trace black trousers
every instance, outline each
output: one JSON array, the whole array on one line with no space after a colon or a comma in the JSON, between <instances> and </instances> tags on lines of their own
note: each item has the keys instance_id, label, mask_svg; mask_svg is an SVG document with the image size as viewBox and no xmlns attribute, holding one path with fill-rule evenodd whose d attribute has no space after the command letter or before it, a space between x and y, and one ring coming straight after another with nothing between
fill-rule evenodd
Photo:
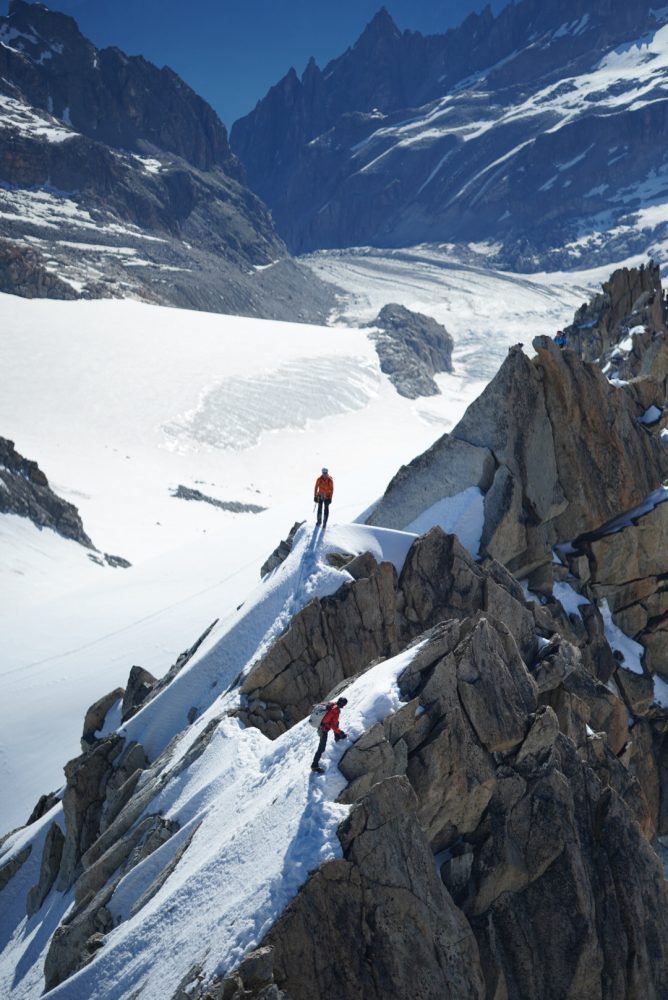
<instances>
[{"instance_id":1,"label":"black trousers","mask_svg":"<svg viewBox=\"0 0 668 1000\"><path fill-rule=\"evenodd\" d=\"M318 525L322 521L323 525L327 525L329 507L331 502L329 499L319 498L317 501L317 521ZM323 508L324 510L324 517L323 514Z\"/></svg>"},{"instance_id":2,"label":"black trousers","mask_svg":"<svg viewBox=\"0 0 668 1000\"><path fill-rule=\"evenodd\" d=\"M320 728L320 739L318 747L312 763L314 767L318 766L321 757L326 747L329 731Z\"/></svg>"}]
</instances>

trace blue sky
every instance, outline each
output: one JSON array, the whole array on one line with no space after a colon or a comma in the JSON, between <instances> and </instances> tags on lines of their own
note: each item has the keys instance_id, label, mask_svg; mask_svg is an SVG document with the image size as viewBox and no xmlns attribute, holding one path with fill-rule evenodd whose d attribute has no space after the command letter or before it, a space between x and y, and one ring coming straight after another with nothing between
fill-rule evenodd
<instances>
[{"instance_id":1,"label":"blue sky","mask_svg":"<svg viewBox=\"0 0 668 1000\"><path fill-rule=\"evenodd\" d=\"M245 114L292 65L301 74L311 54L321 67L352 44L382 4L382 0L188 0L46 0L47 5L75 16L84 34L100 47L116 45L131 55L140 54L161 66L167 63L215 107L229 129L235 119ZM385 0L385 4L400 29L410 28L428 34L441 32L460 23L469 12L482 10L485 0ZM491 0L491 8L497 13L508 0ZM0 0L0 13L6 14L8 0Z\"/></svg>"}]
</instances>

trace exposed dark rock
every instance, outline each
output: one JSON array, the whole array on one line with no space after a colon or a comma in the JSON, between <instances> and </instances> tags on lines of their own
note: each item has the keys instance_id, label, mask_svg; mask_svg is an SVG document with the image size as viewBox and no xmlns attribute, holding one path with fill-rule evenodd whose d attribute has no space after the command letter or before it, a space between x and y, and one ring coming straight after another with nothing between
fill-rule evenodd
<instances>
[{"instance_id":1,"label":"exposed dark rock","mask_svg":"<svg viewBox=\"0 0 668 1000\"><path fill-rule=\"evenodd\" d=\"M82 749L85 753L99 739L96 735L103 727L107 715L114 705L120 702L124 696L124 688L117 688L101 698L90 707L86 713L81 741Z\"/></svg>"},{"instance_id":2,"label":"exposed dark rock","mask_svg":"<svg viewBox=\"0 0 668 1000\"><path fill-rule=\"evenodd\" d=\"M18 295L25 298L76 299L80 297L73 286L62 280L55 274L47 270L36 252L13 244L6 240L0 240L0 292Z\"/></svg>"},{"instance_id":3,"label":"exposed dark rock","mask_svg":"<svg viewBox=\"0 0 668 1000\"><path fill-rule=\"evenodd\" d=\"M287 631L252 669L241 685L241 691L247 698L247 707L238 712L243 721L256 725L272 739L309 714L312 704L342 680L353 675L371 661L398 652L398 637L395 619L396 573L390 563L382 563L371 576L344 586L332 597L312 601L293 620Z\"/></svg>"},{"instance_id":4,"label":"exposed dark rock","mask_svg":"<svg viewBox=\"0 0 668 1000\"><path fill-rule=\"evenodd\" d=\"M146 700L158 681L150 672L139 666L135 665L131 669L123 698L121 709L121 721L124 723L136 713Z\"/></svg>"},{"instance_id":5,"label":"exposed dark rock","mask_svg":"<svg viewBox=\"0 0 668 1000\"><path fill-rule=\"evenodd\" d=\"M638 268L621 268L613 272L609 280L602 283L602 291L577 311L573 323L565 328L568 347L574 349L587 361L613 362L622 379L638 375L642 365L641 361L647 354L647 344L642 343L644 331L651 331L654 337L666 334L666 304L664 300L659 265L651 261L648 266L642 265ZM636 346L624 351L619 346L628 336L632 329L637 331L642 327L642 333Z\"/></svg>"},{"instance_id":6,"label":"exposed dark rock","mask_svg":"<svg viewBox=\"0 0 668 1000\"><path fill-rule=\"evenodd\" d=\"M115 555L104 553L104 559L105 563L113 568L129 568L132 564L125 558Z\"/></svg>"},{"instance_id":7,"label":"exposed dark rock","mask_svg":"<svg viewBox=\"0 0 668 1000\"><path fill-rule=\"evenodd\" d=\"M366 553L364 573L327 598L314 600L294 617L289 627L245 677L240 688L247 700L238 713L243 722L257 727L273 739L309 713L313 704L332 692L342 682L367 667L369 663L395 654L426 630L447 618L464 618L480 610L503 618L523 654L530 657L535 645L532 613L525 607L522 590L506 571L492 560L484 569L477 565L456 538L435 528L411 547L399 580L391 563L378 564Z\"/></svg>"},{"instance_id":8,"label":"exposed dark rock","mask_svg":"<svg viewBox=\"0 0 668 1000\"><path fill-rule=\"evenodd\" d=\"M234 501L223 501L206 495L196 489L180 485L171 493L174 497L191 501L196 501L205 502L226 511L234 513L260 513L268 508L259 505Z\"/></svg>"},{"instance_id":9,"label":"exposed dark rock","mask_svg":"<svg viewBox=\"0 0 668 1000\"><path fill-rule=\"evenodd\" d=\"M114 927L114 921L108 906L121 877L154 852L178 830L178 824L150 814L126 836L115 841L112 847L85 870L76 883L75 906L55 932L51 940L44 966L46 989L50 990L90 962L100 948L104 946L106 934ZM133 912L137 912L159 889L187 849L199 825L196 825L164 870L160 872L135 905Z\"/></svg>"},{"instance_id":10,"label":"exposed dark rock","mask_svg":"<svg viewBox=\"0 0 668 1000\"><path fill-rule=\"evenodd\" d=\"M58 824L53 822L45 839L38 882L29 892L26 903L26 911L29 918L39 910L55 883L60 867L65 838Z\"/></svg>"},{"instance_id":11,"label":"exposed dark rock","mask_svg":"<svg viewBox=\"0 0 668 1000\"><path fill-rule=\"evenodd\" d=\"M260 573L262 577L276 568L286 559L292 549L294 538L299 528L306 522L295 522L289 532L287 538L281 541L264 563L261 568Z\"/></svg>"},{"instance_id":12,"label":"exposed dark rock","mask_svg":"<svg viewBox=\"0 0 668 1000\"><path fill-rule=\"evenodd\" d=\"M221 980L215 979L203 987L196 995L204 1000L290 1000L288 994L278 988L274 981L274 960L272 947L264 946L248 953L235 971ZM183 995L182 1000L188 1000L193 996L192 989ZM177 995L173 1000L181 1000Z\"/></svg>"},{"instance_id":13,"label":"exposed dark rock","mask_svg":"<svg viewBox=\"0 0 668 1000\"><path fill-rule=\"evenodd\" d=\"M116 733L99 741L92 750L69 762L65 767L66 787L63 799L63 809L66 831L66 835L58 884L59 890L64 891L70 888L80 873L81 858L98 837L107 783L114 770L114 762L122 751L124 740Z\"/></svg>"},{"instance_id":14,"label":"exposed dark rock","mask_svg":"<svg viewBox=\"0 0 668 1000\"><path fill-rule=\"evenodd\" d=\"M48 527L67 538L72 539L89 548L93 547L91 541L85 532L76 507L57 496L51 489L45 475L40 469L36 462L26 459L15 450L14 442L0 437L0 513L9 513L28 518L39 528Z\"/></svg>"},{"instance_id":15,"label":"exposed dark rock","mask_svg":"<svg viewBox=\"0 0 668 1000\"><path fill-rule=\"evenodd\" d=\"M664 931L668 893L659 863L647 841L654 829L644 791L603 737L584 737L578 747L560 732L561 721L549 706L533 711L534 700L516 700L518 679L526 686L530 678L503 626L479 615L476 621L448 622L436 628L399 679L402 690L411 702L363 735L342 759L342 771L352 778L343 801L354 801L353 787L363 796L339 831L345 860L330 862L309 880L266 937L275 952L275 981L298 997L320 995L331 957L346 954L353 982L340 995L357 997L360 982L365 996L409 995L402 985L406 941L390 940L383 931L390 923L377 892L386 883L379 868L390 860L394 872L402 871L394 856L394 834L376 813L376 801L390 795L406 826L418 820L410 835L419 841L425 828L433 851L444 850L441 874L456 906L467 916L480 950L468 950L467 974L452 995L432 969L441 996L464 996L483 978L480 996L538 996L557 999L565 995L606 997L661 996L668 959ZM488 694L480 693L483 715L471 714L462 695L470 678L472 653L493 682ZM518 741L501 752L485 746L493 716L513 704L508 733L517 725ZM373 961L361 968L349 962L361 950L347 938L360 919L369 932L355 930ZM405 777L383 775L393 751L403 744ZM419 921L427 942L445 922L425 911ZM426 899L420 880L411 880L413 907ZM417 798L396 804L407 777ZM401 881L394 878L394 906L402 908ZM584 676L580 664L565 674L565 683ZM373 900L378 920L364 920L365 906ZM364 881L368 865L374 866L373 893ZM411 927L417 919L406 910L398 924ZM649 938L636 931L647 922L653 927ZM411 939L411 954L420 954ZM317 925L317 939L308 931Z\"/></svg>"},{"instance_id":16,"label":"exposed dark rock","mask_svg":"<svg viewBox=\"0 0 668 1000\"><path fill-rule=\"evenodd\" d=\"M535 338L536 358L529 360L518 346L512 349L497 375L470 407L453 431L396 475L367 521L393 528L405 528L430 503L477 486L485 491L481 553L491 555L519 576L527 574L552 561L552 545L570 540L641 502L659 486L668 469L667 449L638 422L641 410L629 394L610 385L598 366L584 363L573 351L560 351L547 337ZM463 464L443 475L448 456L460 446L457 441L494 456L496 468L492 482L474 466Z\"/></svg>"},{"instance_id":17,"label":"exposed dark rock","mask_svg":"<svg viewBox=\"0 0 668 1000\"><path fill-rule=\"evenodd\" d=\"M217 624L218 619L215 619L205 630L199 637L193 645L179 655L176 661L165 675L159 679L148 695L148 699L152 698L160 692L163 688L167 686L189 661L209 635Z\"/></svg>"},{"instance_id":18,"label":"exposed dark rock","mask_svg":"<svg viewBox=\"0 0 668 1000\"><path fill-rule=\"evenodd\" d=\"M440 391L433 377L436 373L453 371L452 354L454 342L443 326L430 317L409 310L399 304L387 304L381 310L377 317L367 325L380 330L371 334L379 357L382 371L387 374L400 395L413 399L423 396L437 395Z\"/></svg>"},{"instance_id":19,"label":"exposed dark rock","mask_svg":"<svg viewBox=\"0 0 668 1000\"><path fill-rule=\"evenodd\" d=\"M27 826L35 822L44 815L60 801L58 794L54 792L52 792L41 795L36 805L30 815L26 823Z\"/></svg>"}]
</instances>

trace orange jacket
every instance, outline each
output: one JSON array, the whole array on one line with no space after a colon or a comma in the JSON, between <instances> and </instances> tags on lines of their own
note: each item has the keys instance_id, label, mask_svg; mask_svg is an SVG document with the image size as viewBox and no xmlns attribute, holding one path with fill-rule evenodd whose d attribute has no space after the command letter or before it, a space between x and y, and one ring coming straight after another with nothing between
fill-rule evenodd
<instances>
[{"instance_id":1,"label":"orange jacket","mask_svg":"<svg viewBox=\"0 0 668 1000\"><path fill-rule=\"evenodd\" d=\"M314 499L322 499L331 500L333 496L334 485L332 477L328 475L322 475L316 480L314 492Z\"/></svg>"}]
</instances>

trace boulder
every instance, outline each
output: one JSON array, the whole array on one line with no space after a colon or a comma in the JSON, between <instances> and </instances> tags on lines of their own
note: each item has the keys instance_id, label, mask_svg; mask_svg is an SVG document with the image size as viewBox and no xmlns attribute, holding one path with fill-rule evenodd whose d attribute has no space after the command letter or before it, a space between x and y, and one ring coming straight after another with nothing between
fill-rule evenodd
<instances>
[{"instance_id":1,"label":"boulder","mask_svg":"<svg viewBox=\"0 0 668 1000\"><path fill-rule=\"evenodd\" d=\"M635 716L643 716L648 712L654 701L654 683L651 675L644 672L639 674L620 666L615 674L615 680L622 695L631 713Z\"/></svg>"},{"instance_id":2,"label":"boulder","mask_svg":"<svg viewBox=\"0 0 668 1000\"><path fill-rule=\"evenodd\" d=\"M465 713L481 745L489 752L508 752L524 739L526 729L526 716L536 709L537 687L527 671L509 632L503 624L480 617L470 634L458 649L457 686L458 695Z\"/></svg>"},{"instance_id":3,"label":"boulder","mask_svg":"<svg viewBox=\"0 0 668 1000\"><path fill-rule=\"evenodd\" d=\"M560 635L556 635L541 649L531 670L531 674L537 686L539 694L554 690L562 684L568 676L574 672L581 663L581 656L576 646L562 639Z\"/></svg>"},{"instance_id":4,"label":"boulder","mask_svg":"<svg viewBox=\"0 0 668 1000\"><path fill-rule=\"evenodd\" d=\"M387 374L400 395L413 399L439 394L440 390L433 377L438 372L452 372L452 352L454 345L452 338L443 326L430 317L410 310L396 303L391 303L384 306L374 320L365 325L374 329L370 336L376 347L382 371Z\"/></svg>"}]
</instances>

